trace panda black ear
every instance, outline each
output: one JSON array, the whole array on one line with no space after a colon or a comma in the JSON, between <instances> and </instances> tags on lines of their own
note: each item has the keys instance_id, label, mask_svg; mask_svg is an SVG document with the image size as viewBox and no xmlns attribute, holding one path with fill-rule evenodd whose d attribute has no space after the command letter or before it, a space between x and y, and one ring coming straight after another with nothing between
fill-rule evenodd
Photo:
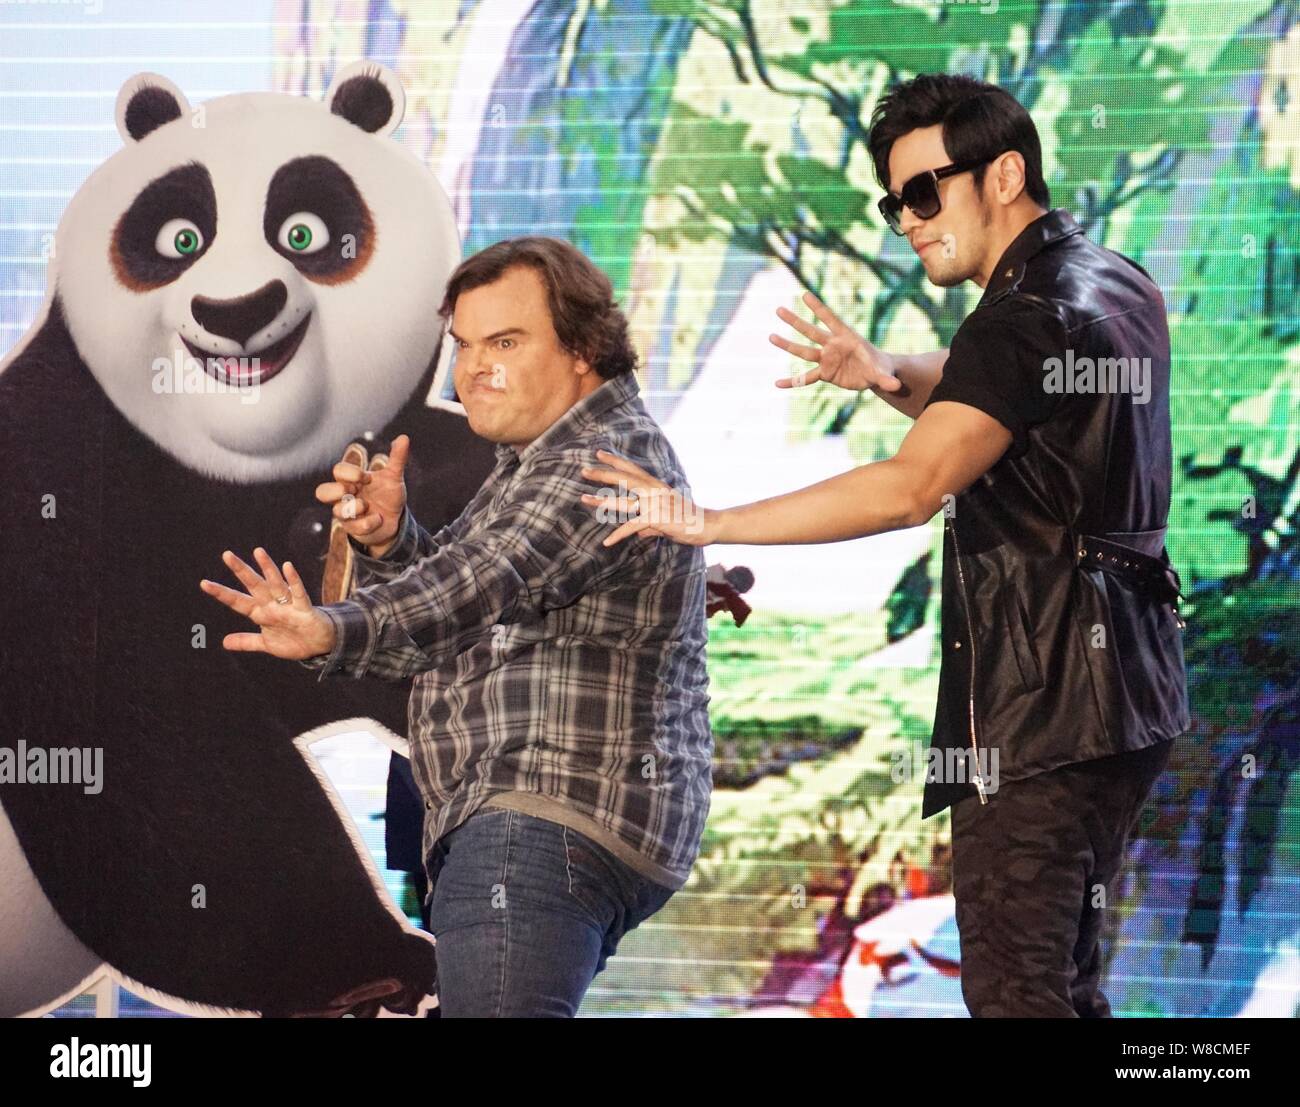
<instances>
[{"instance_id":1,"label":"panda black ear","mask_svg":"<svg viewBox=\"0 0 1300 1107\"><path fill-rule=\"evenodd\" d=\"M138 74L126 81L118 93L115 109L117 128L125 142L139 141L161 126L187 114L191 108L187 99L171 81L157 74L147 72Z\"/></svg>"},{"instance_id":2,"label":"panda black ear","mask_svg":"<svg viewBox=\"0 0 1300 1107\"><path fill-rule=\"evenodd\" d=\"M333 112L369 133L384 135L391 133L400 123L405 111L405 96L403 88L394 74L384 66L364 60L349 64L337 73L325 97L326 106Z\"/></svg>"}]
</instances>

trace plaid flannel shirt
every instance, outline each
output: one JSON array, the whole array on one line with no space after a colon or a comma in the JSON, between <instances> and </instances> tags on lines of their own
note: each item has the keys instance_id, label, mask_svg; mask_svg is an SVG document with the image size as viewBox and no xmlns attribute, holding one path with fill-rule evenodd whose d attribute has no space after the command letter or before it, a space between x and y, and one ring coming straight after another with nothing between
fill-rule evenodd
<instances>
[{"instance_id":1,"label":"plaid flannel shirt","mask_svg":"<svg viewBox=\"0 0 1300 1107\"><path fill-rule=\"evenodd\" d=\"M662 882L680 888L696 857L710 801L712 742L707 710L705 569L702 551L660 538L633 537L607 549L600 544L612 527L578 498L593 488L580 472L600 447L628 457L660 479L690 494L676 455L642 401L631 373L607 381L571 408L521 453L499 444L495 469L459 517L432 536L406 510L394 546L378 559L354 543L360 586L348 600L320 608L334 624L337 639L330 654L300 662L324 676L335 673L413 681L408 720L412 767L426 804L423 853L491 798L519 792L555 805L561 821L591 829L631 860L645 859Z\"/></svg>"}]
</instances>

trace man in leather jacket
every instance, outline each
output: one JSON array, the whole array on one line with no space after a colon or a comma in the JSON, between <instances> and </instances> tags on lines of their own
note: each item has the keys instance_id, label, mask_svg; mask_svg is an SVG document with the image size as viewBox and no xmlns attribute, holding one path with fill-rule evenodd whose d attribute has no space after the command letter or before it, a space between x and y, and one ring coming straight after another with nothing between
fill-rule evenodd
<instances>
[{"instance_id":1,"label":"man in leather jacket","mask_svg":"<svg viewBox=\"0 0 1300 1107\"><path fill-rule=\"evenodd\" d=\"M836 541L923 523L942 511L945 525L939 691L921 817L952 807L954 895L962 948L962 994L974 1016L1095 1017L1111 1014L1099 984L1102 924L1131 832L1176 737L1190 726L1175 573L1164 550L1164 531L1170 499L1169 339L1162 295L1139 264L1091 242L1065 209L1051 209L1036 130L1026 110L1001 89L963 76L923 75L886 94L874 112L869 146L886 195L880 209L896 233L906 235L932 283L947 288L971 279L985 291L947 349L924 355L890 355L862 340L811 293L804 294L819 323L777 310L809 342L770 339L813 366L777 384L792 387L820 381L873 392L916 421L894 456L790 494L719 512L699 508L624 460L603 454L587 476L637 493L614 501L627 520L604 541L661 534L683 543L792 543Z\"/></svg>"}]
</instances>

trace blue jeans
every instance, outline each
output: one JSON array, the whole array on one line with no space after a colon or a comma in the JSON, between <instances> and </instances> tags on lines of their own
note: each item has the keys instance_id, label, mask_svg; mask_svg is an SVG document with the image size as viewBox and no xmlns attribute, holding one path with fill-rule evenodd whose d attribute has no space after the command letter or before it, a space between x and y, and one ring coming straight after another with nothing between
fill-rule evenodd
<instances>
[{"instance_id":1,"label":"blue jeans","mask_svg":"<svg viewBox=\"0 0 1300 1107\"><path fill-rule=\"evenodd\" d=\"M429 863L432 880L429 924L436 940L438 994L442 1017L574 1017L592 978L603 969L622 936L661 908L674 892L636 872L587 836L555 822L504 808L485 807L444 836L435 844Z\"/></svg>"}]
</instances>

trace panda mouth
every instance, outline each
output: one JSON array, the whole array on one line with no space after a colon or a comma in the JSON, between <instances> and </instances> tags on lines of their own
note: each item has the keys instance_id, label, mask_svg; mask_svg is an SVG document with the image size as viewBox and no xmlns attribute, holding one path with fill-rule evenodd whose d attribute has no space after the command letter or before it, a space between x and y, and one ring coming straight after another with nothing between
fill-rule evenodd
<instances>
[{"instance_id":1,"label":"panda mouth","mask_svg":"<svg viewBox=\"0 0 1300 1107\"><path fill-rule=\"evenodd\" d=\"M283 338L263 349L246 355L222 355L201 349L182 335L181 340L193 356L201 361L207 374L220 382L237 386L262 385L279 373L295 355L311 319L310 312Z\"/></svg>"}]
</instances>

